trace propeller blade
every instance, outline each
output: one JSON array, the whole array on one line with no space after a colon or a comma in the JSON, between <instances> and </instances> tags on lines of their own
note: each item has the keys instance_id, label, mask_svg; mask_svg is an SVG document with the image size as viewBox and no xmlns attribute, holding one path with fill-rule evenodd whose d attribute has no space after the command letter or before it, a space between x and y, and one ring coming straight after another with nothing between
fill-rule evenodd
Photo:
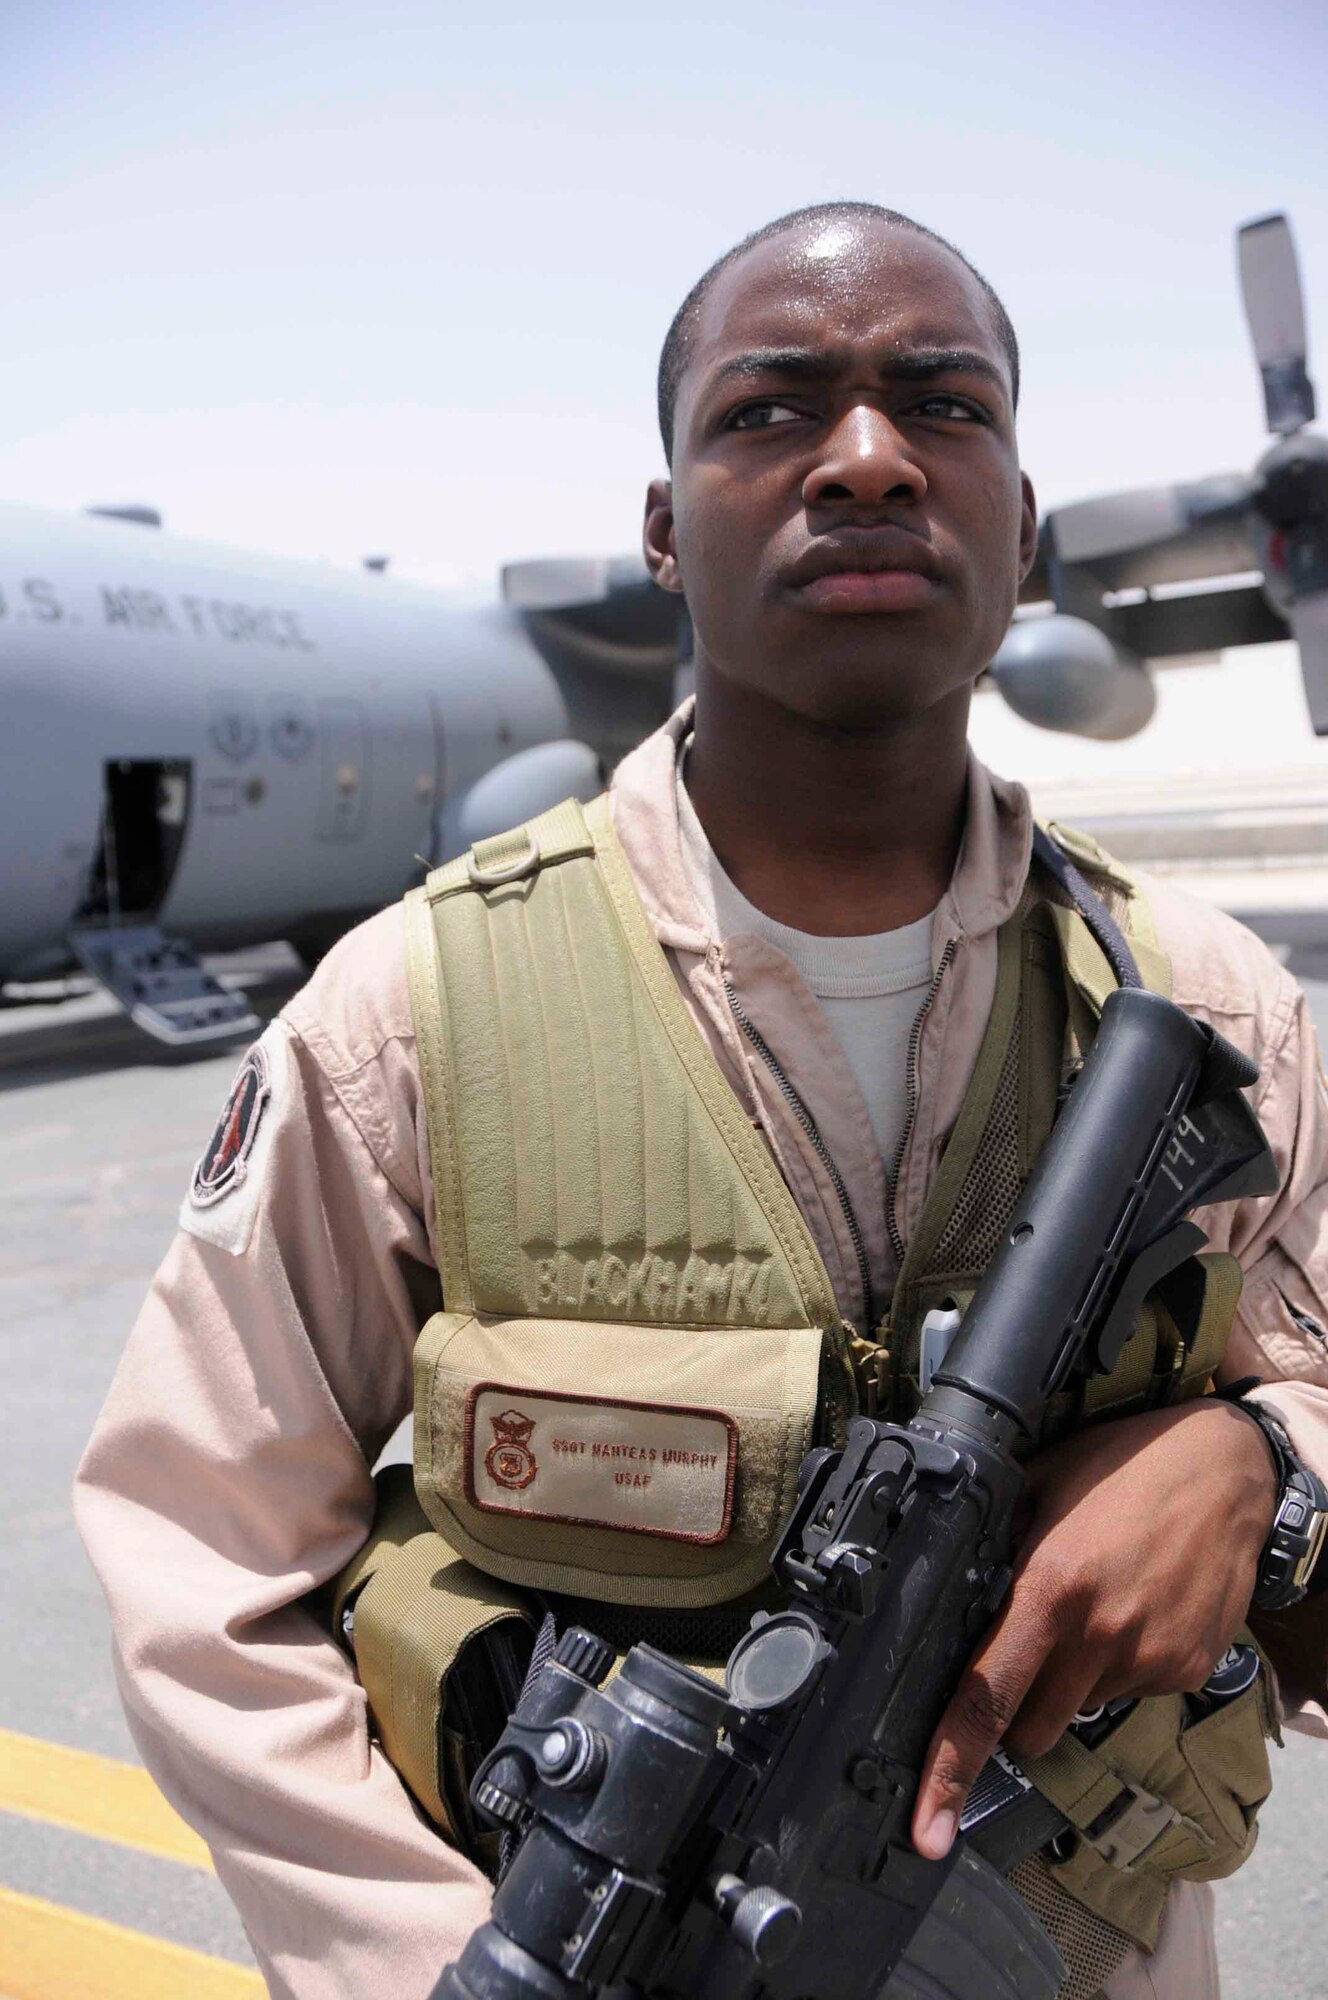
<instances>
[{"instance_id":1,"label":"propeller blade","mask_svg":"<svg viewBox=\"0 0 1328 2000\"><path fill-rule=\"evenodd\" d=\"M1306 370L1307 339L1303 298L1297 258L1287 217L1280 213L1253 220L1238 231L1238 264L1245 312L1262 377L1268 430L1286 437L1315 418L1315 394Z\"/></svg>"},{"instance_id":2,"label":"propeller blade","mask_svg":"<svg viewBox=\"0 0 1328 2000\"><path fill-rule=\"evenodd\" d=\"M1311 721L1316 736L1328 736L1328 588L1294 599L1289 614L1293 636L1299 647L1302 676Z\"/></svg>"},{"instance_id":3,"label":"propeller blade","mask_svg":"<svg viewBox=\"0 0 1328 2000\"><path fill-rule=\"evenodd\" d=\"M1088 563L1170 540L1184 532L1188 520L1179 487L1169 486L1109 494L1057 508L1049 515L1056 554L1065 563Z\"/></svg>"},{"instance_id":4,"label":"propeller blade","mask_svg":"<svg viewBox=\"0 0 1328 2000\"><path fill-rule=\"evenodd\" d=\"M1054 553L1062 563L1105 564L1183 542L1189 550L1223 551L1237 569L1249 559L1240 539L1252 485L1247 475L1226 474L1166 487L1138 489L1099 496L1052 510L1049 516ZM1183 562L1177 575L1209 574L1207 565L1195 570ZM1143 582L1161 580L1150 574Z\"/></svg>"}]
</instances>

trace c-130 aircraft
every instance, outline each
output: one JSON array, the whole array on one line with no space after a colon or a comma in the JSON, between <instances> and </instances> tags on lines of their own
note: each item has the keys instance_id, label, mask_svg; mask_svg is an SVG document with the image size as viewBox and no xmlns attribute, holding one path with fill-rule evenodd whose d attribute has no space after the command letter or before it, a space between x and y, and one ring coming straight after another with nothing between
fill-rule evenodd
<instances>
[{"instance_id":1,"label":"c-130 aircraft","mask_svg":"<svg viewBox=\"0 0 1328 2000\"><path fill-rule=\"evenodd\" d=\"M569 796L592 797L612 763L668 714L686 677L687 620L679 600L653 589L638 558L532 561L505 569L501 603L477 611L382 576L246 556L165 535L149 508L94 510L97 519L0 508L0 645L6 700L0 747L0 983L43 981L81 966L110 990L147 1034L176 1047L253 1033L246 1002L205 970L198 953L287 938L310 961L351 924L399 895L418 871ZM1017 616L987 678L1019 715L1046 728L1108 739L1135 734L1154 711L1150 668L1244 644L1296 638L1314 732L1328 735L1328 440L1314 431L1301 285L1287 219L1273 214L1238 231L1240 279L1274 441L1253 472L1088 500L1049 512Z\"/></svg>"}]
</instances>

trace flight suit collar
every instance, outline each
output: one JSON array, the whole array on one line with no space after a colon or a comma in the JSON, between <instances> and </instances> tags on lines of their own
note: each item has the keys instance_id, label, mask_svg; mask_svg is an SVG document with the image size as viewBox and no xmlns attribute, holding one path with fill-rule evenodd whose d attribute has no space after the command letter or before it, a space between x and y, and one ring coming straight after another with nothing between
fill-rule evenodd
<instances>
[{"instance_id":1,"label":"flight suit collar","mask_svg":"<svg viewBox=\"0 0 1328 2000\"><path fill-rule=\"evenodd\" d=\"M611 788L614 823L658 938L666 947L703 954L714 941L712 921L696 896L685 861L676 802L676 769L681 747L692 727L694 703L690 697L661 728L628 755L618 767ZM935 937L976 938L997 928L1016 909L1029 869L1033 826L1031 808L1023 787L990 773L969 748L965 829L952 881L938 909Z\"/></svg>"}]
</instances>

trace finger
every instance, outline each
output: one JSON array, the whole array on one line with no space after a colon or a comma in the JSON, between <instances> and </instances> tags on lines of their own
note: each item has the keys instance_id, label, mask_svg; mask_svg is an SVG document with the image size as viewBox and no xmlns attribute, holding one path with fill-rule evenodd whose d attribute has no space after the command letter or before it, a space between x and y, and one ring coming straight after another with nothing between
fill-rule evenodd
<instances>
[{"instance_id":1,"label":"finger","mask_svg":"<svg viewBox=\"0 0 1328 2000\"><path fill-rule=\"evenodd\" d=\"M1099 1703L1094 1680L1095 1664L1075 1654L1066 1657L1062 1649L1053 1656L1029 1688L1007 1730L1004 1743L1014 1758L1035 1758L1049 1751L1080 1713L1091 1712Z\"/></svg>"},{"instance_id":2,"label":"finger","mask_svg":"<svg viewBox=\"0 0 1328 2000\"><path fill-rule=\"evenodd\" d=\"M1080 1704L1081 1709L1090 1712L1123 1697L1140 1698L1143 1691L1137 1684L1137 1676L1120 1670L1110 1672L1099 1679Z\"/></svg>"},{"instance_id":3,"label":"finger","mask_svg":"<svg viewBox=\"0 0 1328 2000\"><path fill-rule=\"evenodd\" d=\"M1196 1692L1204 1686L1228 1648L1219 1641L1201 1640L1185 1650L1167 1649L1159 1653L1132 1656L1115 1670L1104 1674L1095 1684L1088 1699L1090 1707L1124 1696L1140 1699L1169 1694Z\"/></svg>"},{"instance_id":4,"label":"finger","mask_svg":"<svg viewBox=\"0 0 1328 2000\"><path fill-rule=\"evenodd\" d=\"M1017 1621L1012 1633L1004 1623L967 1668L934 1733L924 1765L913 1817L912 1838L917 1851L930 1858L942 1859L953 1843L966 1796L991 1752L1002 1739L1042 1661L1043 1647L1036 1642L1030 1646L1028 1629Z\"/></svg>"}]
</instances>

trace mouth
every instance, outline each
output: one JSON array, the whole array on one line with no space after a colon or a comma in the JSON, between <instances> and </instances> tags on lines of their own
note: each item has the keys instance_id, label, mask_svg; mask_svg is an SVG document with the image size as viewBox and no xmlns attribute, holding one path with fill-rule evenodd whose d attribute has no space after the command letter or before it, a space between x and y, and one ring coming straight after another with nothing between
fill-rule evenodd
<instances>
[{"instance_id":1,"label":"mouth","mask_svg":"<svg viewBox=\"0 0 1328 2000\"><path fill-rule=\"evenodd\" d=\"M814 541L786 573L786 580L806 608L823 613L886 612L923 609L933 600L942 585L940 566L930 545L906 530L882 528L839 532Z\"/></svg>"}]
</instances>

